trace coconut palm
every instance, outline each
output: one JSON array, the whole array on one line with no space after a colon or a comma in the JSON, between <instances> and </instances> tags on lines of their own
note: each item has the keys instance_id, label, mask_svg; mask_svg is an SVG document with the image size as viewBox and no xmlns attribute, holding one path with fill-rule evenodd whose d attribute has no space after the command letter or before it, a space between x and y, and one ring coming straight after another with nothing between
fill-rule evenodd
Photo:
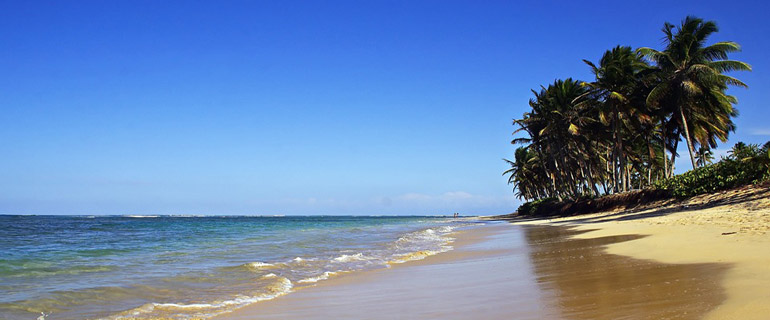
<instances>
[{"instance_id":1,"label":"coconut palm","mask_svg":"<svg viewBox=\"0 0 770 320\"><path fill-rule=\"evenodd\" d=\"M636 53L629 47L618 46L605 52L597 65L587 60L583 60L590 68L595 77L595 81L581 84L589 89L585 96L591 97L582 101L580 108L595 108L602 123L607 126L612 137L611 143L612 147L611 156L613 168L613 185L621 191L627 191L629 187L629 173L627 169L629 152L628 148L630 133L639 132L638 128L645 124L652 124L652 119L645 105L644 96L648 92L643 81L645 76L650 73L650 67L643 59L642 55Z\"/></svg>"},{"instance_id":2,"label":"coconut palm","mask_svg":"<svg viewBox=\"0 0 770 320\"><path fill-rule=\"evenodd\" d=\"M527 136L514 139L512 143L529 143L528 147L544 173L545 179L541 179L539 188L547 190L546 195L560 198L567 197L574 198L586 193L599 194L593 179L596 169L591 150L593 145L588 133L581 130L592 122L592 118L576 106L587 91L580 82L569 78L564 80L557 80L547 87L541 87L540 91L533 91L535 97L530 100L531 111L524 114L523 118L513 122L520 127L514 133L525 132ZM513 166L518 166L515 160ZM513 170L507 174L515 173Z\"/></svg>"},{"instance_id":3,"label":"coconut palm","mask_svg":"<svg viewBox=\"0 0 770 320\"><path fill-rule=\"evenodd\" d=\"M737 142L728 152L729 157L735 160L742 160L754 157L763 153L764 153L760 146L756 144L747 144L743 142Z\"/></svg>"},{"instance_id":4,"label":"coconut palm","mask_svg":"<svg viewBox=\"0 0 770 320\"><path fill-rule=\"evenodd\" d=\"M740 51L740 46L734 42L718 42L706 47L705 43L709 36L718 31L716 23L689 16L678 27L666 22L663 28L666 46L662 52L649 48L639 48L639 52L652 60L658 67L661 81L653 88L647 97L647 104L668 110L684 135L693 168L697 167L694 151L694 143L715 147L715 138L725 141L729 132L734 131L735 127L731 120L737 113L732 105L737 102L736 98L725 93L726 88L731 85L743 87L748 87L742 81L723 73L734 71L750 71L751 67L746 63L734 60L728 60L728 53Z\"/></svg>"},{"instance_id":5,"label":"coconut palm","mask_svg":"<svg viewBox=\"0 0 770 320\"><path fill-rule=\"evenodd\" d=\"M544 194L542 186L546 184L542 181L547 180L542 169L539 165L540 161L536 157L535 153L530 151L528 147L518 147L515 152L513 161L506 159L502 159L512 167L504 172L502 176L509 175L508 183L513 184L516 195L518 198L527 200L539 198Z\"/></svg>"},{"instance_id":6,"label":"coconut palm","mask_svg":"<svg viewBox=\"0 0 770 320\"><path fill-rule=\"evenodd\" d=\"M712 163L714 158L713 153L708 147L702 146L701 146L696 154L696 164L700 167L702 167Z\"/></svg>"},{"instance_id":7,"label":"coconut palm","mask_svg":"<svg viewBox=\"0 0 770 320\"><path fill-rule=\"evenodd\" d=\"M503 159L512 167L504 172L519 198L536 199L551 197L572 199L600 194L599 187L607 194L652 185L653 181L673 176L679 141L685 139L693 168L711 163L717 141L725 141L735 128L733 121L738 112L733 106L738 100L725 93L729 86L746 86L743 82L725 74L733 71L750 70L750 66L740 61L728 60L727 54L741 49L735 42L720 42L707 46L706 41L717 29L715 23L688 16L679 27L666 23L663 28L666 44L663 52L644 47L635 51L628 47L618 46L605 52L597 64L584 60L596 77L593 82L582 82L571 79L558 80L538 91L533 90L534 97L529 101L530 110L514 122L518 136L511 143L526 145L517 149L513 160ZM748 147L739 145L730 157L761 163L770 169L770 156L765 156L770 146L766 146L761 155L746 156Z\"/></svg>"}]
</instances>

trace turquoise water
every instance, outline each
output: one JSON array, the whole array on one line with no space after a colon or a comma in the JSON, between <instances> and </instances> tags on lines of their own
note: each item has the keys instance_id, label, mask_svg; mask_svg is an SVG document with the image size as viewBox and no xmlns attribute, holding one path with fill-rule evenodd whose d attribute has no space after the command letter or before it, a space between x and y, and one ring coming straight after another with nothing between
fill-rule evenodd
<instances>
[{"instance_id":1,"label":"turquoise water","mask_svg":"<svg viewBox=\"0 0 770 320\"><path fill-rule=\"evenodd\" d=\"M355 217L343 216L257 217L89 216L5 216L0 219L0 319L35 319L42 312L49 314L46 319L100 319L205 318L264 300L268 300L343 273L389 266L451 249L451 230L469 223L459 220L431 217Z\"/></svg>"}]
</instances>

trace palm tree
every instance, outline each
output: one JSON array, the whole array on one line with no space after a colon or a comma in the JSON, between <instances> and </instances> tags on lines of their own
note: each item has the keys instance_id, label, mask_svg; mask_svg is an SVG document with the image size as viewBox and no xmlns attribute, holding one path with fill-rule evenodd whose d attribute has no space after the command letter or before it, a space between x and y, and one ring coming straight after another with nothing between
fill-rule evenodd
<instances>
[{"instance_id":1,"label":"palm tree","mask_svg":"<svg viewBox=\"0 0 770 320\"><path fill-rule=\"evenodd\" d=\"M592 178L592 169L589 163L592 153L585 148L590 146L590 140L585 136L581 134L581 127L590 122L589 118L575 106L575 101L587 91L580 84L581 82L569 78L564 80L557 80L547 87L541 87L540 92L532 90L535 96L529 103L532 110L524 114L523 118L514 120L514 124L520 126L514 133L525 132L528 136L514 139L511 143L516 144L522 143L528 144L529 152L533 154L532 159L537 162L543 173L540 177L547 177L538 181L540 189L547 190L545 196L561 198L565 197L574 198L583 193L599 193L594 184L590 182ZM519 166L514 160L512 166ZM515 173L513 170L507 174Z\"/></svg>"},{"instance_id":2,"label":"palm tree","mask_svg":"<svg viewBox=\"0 0 770 320\"><path fill-rule=\"evenodd\" d=\"M734 71L752 70L750 66L743 62L728 59L728 53L740 51L740 46L734 42L718 42L709 46L704 45L710 35L718 31L716 23L712 21L704 21L699 18L688 16L678 27L666 22L662 30L665 35L666 47L662 52L649 48L641 48L637 50L656 63L660 73L660 81L646 97L649 105L666 109L672 114L685 139L693 168L697 167L694 152L694 144L715 146L715 138L725 141L729 132L734 131L735 126L730 119L738 114L732 106L737 102L736 98L725 93L729 85L748 87L743 82L723 73Z\"/></svg>"},{"instance_id":3,"label":"palm tree","mask_svg":"<svg viewBox=\"0 0 770 320\"><path fill-rule=\"evenodd\" d=\"M760 147L758 144L746 144L742 142L736 143L731 150L728 151L728 159L751 163L761 166L765 168L765 177L770 177L770 140Z\"/></svg>"},{"instance_id":4,"label":"palm tree","mask_svg":"<svg viewBox=\"0 0 770 320\"><path fill-rule=\"evenodd\" d=\"M502 176L509 175L508 183L514 185L514 190L518 198L527 200L539 198L544 194L541 187L544 175L534 152L531 152L528 147L520 147L515 150L514 160L502 159L512 167L504 172Z\"/></svg>"},{"instance_id":5,"label":"palm tree","mask_svg":"<svg viewBox=\"0 0 770 320\"><path fill-rule=\"evenodd\" d=\"M737 142L728 152L730 157L735 160L742 160L754 157L763 153L763 149L762 149L756 144L746 144L743 142Z\"/></svg>"},{"instance_id":6,"label":"palm tree","mask_svg":"<svg viewBox=\"0 0 770 320\"><path fill-rule=\"evenodd\" d=\"M628 148L630 133L638 132L637 128L645 123L651 123L652 119L647 111L642 93L646 94L643 78L650 68L641 55L636 53L629 47L617 46L603 54L598 66L587 60L583 60L591 69L596 78L592 83L585 82L581 84L589 89L586 95L590 99L584 99L581 108L597 108L600 122L608 127L612 137L612 146L611 157L613 168L613 183L620 192L629 190L630 178L627 168L629 152Z\"/></svg>"},{"instance_id":7,"label":"palm tree","mask_svg":"<svg viewBox=\"0 0 770 320\"><path fill-rule=\"evenodd\" d=\"M703 167L707 165L712 163L714 158L713 153L708 147L702 146L701 146L696 154L696 163L699 167Z\"/></svg>"},{"instance_id":8,"label":"palm tree","mask_svg":"<svg viewBox=\"0 0 770 320\"><path fill-rule=\"evenodd\" d=\"M518 197L526 199L539 199L550 197L575 199L584 196L600 195L599 186L607 194L651 185L653 181L673 175L679 141L685 139L693 168L711 163L717 142L727 140L729 134L735 130L733 119L738 113L733 106L738 100L725 92L731 86L747 87L743 82L724 73L752 69L748 64L728 59L727 54L741 50L735 42L720 42L707 46L707 38L718 30L715 23L688 16L678 27L666 22L663 29L666 45L663 51L641 48L635 51L628 47L619 46L606 51L597 64L584 60L596 77L593 82L582 82L571 79L557 80L538 91L533 90L534 97L529 101L530 111L514 121L515 135L521 133L512 143L526 145L517 149L513 160L504 159L511 167L504 172ZM770 168L769 143L758 156L751 146L738 144L730 158L762 163Z\"/></svg>"}]
</instances>

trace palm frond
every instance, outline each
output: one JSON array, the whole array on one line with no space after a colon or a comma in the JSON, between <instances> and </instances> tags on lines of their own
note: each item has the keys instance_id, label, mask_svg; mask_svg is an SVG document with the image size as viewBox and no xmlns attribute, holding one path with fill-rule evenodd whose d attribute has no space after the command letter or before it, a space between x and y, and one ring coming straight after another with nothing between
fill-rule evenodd
<instances>
[{"instance_id":1,"label":"palm frond","mask_svg":"<svg viewBox=\"0 0 770 320\"><path fill-rule=\"evenodd\" d=\"M747 84L744 83L736 78L725 75L719 75L718 78L724 83L741 87L748 88Z\"/></svg>"},{"instance_id":2,"label":"palm frond","mask_svg":"<svg viewBox=\"0 0 770 320\"><path fill-rule=\"evenodd\" d=\"M752 67L748 64L740 61L730 60L722 60L718 61L713 61L708 63L708 66L713 69L720 73L736 71L752 71Z\"/></svg>"},{"instance_id":3,"label":"palm frond","mask_svg":"<svg viewBox=\"0 0 770 320\"><path fill-rule=\"evenodd\" d=\"M705 47L701 50L701 54L710 61L719 60L724 60L728 58L728 53L733 52L737 52L741 50L740 45L734 42L726 41L728 42L718 42L709 46Z\"/></svg>"}]
</instances>

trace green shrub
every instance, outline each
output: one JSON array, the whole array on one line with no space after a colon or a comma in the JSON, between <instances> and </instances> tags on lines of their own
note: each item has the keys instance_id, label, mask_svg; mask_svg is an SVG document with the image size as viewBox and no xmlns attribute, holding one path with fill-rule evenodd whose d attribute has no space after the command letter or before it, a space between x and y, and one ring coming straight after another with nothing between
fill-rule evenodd
<instances>
[{"instance_id":1,"label":"green shrub","mask_svg":"<svg viewBox=\"0 0 770 320\"><path fill-rule=\"evenodd\" d=\"M567 200L559 202L554 198L549 198L525 203L520 206L517 211L519 215L535 217L560 216L570 216L605 211L620 208L628 209L655 201L671 198L671 194L666 190L654 189L646 189L594 198L586 197L576 200Z\"/></svg>"},{"instance_id":2,"label":"green shrub","mask_svg":"<svg viewBox=\"0 0 770 320\"><path fill-rule=\"evenodd\" d=\"M738 187L759 182L768 177L768 171L765 166L753 161L744 161L732 159L724 159L718 163L686 172L668 179L662 180L655 184L656 188L669 191L674 196L680 198L684 198Z\"/></svg>"},{"instance_id":3,"label":"green shrub","mask_svg":"<svg viewBox=\"0 0 770 320\"><path fill-rule=\"evenodd\" d=\"M517 210L518 214L524 216L530 216L543 215L539 213L543 210L539 210L542 205L547 204L553 204L557 203L557 198L543 198L545 199L540 199L525 203L519 206Z\"/></svg>"}]
</instances>

